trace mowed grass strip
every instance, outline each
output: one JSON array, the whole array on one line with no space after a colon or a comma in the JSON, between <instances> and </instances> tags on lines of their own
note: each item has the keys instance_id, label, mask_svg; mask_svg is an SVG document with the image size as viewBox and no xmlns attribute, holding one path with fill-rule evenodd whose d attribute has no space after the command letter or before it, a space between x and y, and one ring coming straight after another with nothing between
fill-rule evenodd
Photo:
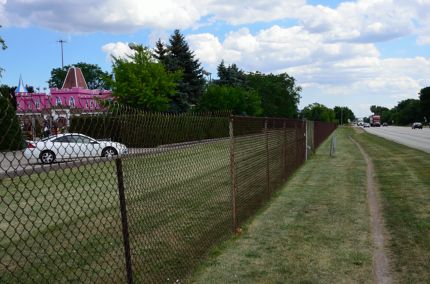
<instances>
[{"instance_id":1,"label":"mowed grass strip","mask_svg":"<svg viewBox=\"0 0 430 284\"><path fill-rule=\"evenodd\" d=\"M67 281L74 282L120 282L125 279L125 269L115 162L107 162L11 179L0 180L0 214L3 218L0 223L0 233L5 235L0 240L0 283L46 283ZM136 282L167 282L183 279L213 244L231 235L231 193L229 140L221 140L208 143L170 149L156 154L125 157L123 161L125 188L134 278ZM237 138L238 147L247 146L251 149L265 149L264 139L250 139ZM252 151L241 156L245 165ZM258 194L248 188L247 195L252 196ZM246 173L243 178L254 175L252 171ZM259 167L266 168L264 159ZM269 150L278 147L270 144Z\"/></svg>"},{"instance_id":2,"label":"mowed grass strip","mask_svg":"<svg viewBox=\"0 0 430 284\"><path fill-rule=\"evenodd\" d=\"M376 136L361 132L357 133L354 137L371 157L375 167L375 174L379 188L383 212L389 236L388 246L391 252L391 257L393 277L398 283L430 283L430 154L395 143Z\"/></svg>"},{"instance_id":3,"label":"mowed grass strip","mask_svg":"<svg viewBox=\"0 0 430 284\"><path fill-rule=\"evenodd\" d=\"M199 271L191 278L189 282L202 283L348 283L354 282L365 283L373 283L372 262L372 247L369 223L369 213L366 196L366 164L357 148L347 136L352 134L352 129L337 129L337 153L335 158L329 157L330 140L322 144L315 155L295 173L287 184L262 212L247 225L242 235L221 245L212 252L212 257L200 267Z\"/></svg>"}]
</instances>

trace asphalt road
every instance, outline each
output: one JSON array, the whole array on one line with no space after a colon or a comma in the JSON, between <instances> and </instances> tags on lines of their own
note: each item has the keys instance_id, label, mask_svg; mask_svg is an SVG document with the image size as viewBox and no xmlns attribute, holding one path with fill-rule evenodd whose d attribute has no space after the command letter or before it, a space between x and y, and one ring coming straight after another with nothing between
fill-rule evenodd
<instances>
[{"instance_id":1,"label":"asphalt road","mask_svg":"<svg viewBox=\"0 0 430 284\"><path fill-rule=\"evenodd\" d=\"M370 133L401 144L424 151L430 153L430 128L427 127L422 129L413 129L410 127L405 127L390 126L386 127L378 127L364 128L364 130Z\"/></svg>"}]
</instances>

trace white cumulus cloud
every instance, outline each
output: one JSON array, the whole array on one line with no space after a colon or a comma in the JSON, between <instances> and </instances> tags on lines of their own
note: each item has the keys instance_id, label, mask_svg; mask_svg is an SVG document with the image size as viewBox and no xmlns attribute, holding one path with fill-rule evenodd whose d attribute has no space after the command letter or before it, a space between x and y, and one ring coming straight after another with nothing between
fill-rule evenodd
<instances>
[{"instance_id":1,"label":"white cumulus cloud","mask_svg":"<svg viewBox=\"0 0 430 284\"><path fill-rule=\"evenodd\" d=\"M276 25L252 34L249 30L244 28L227 33L223 40L211 34L196 34L187 37L191 46L200 60L208 70L215 74L217 65L223 58L228 65L234 63L246 71L257 71L278 73L286 72L295 77L299 84L303 86L302 106L317 101L324 103L331 107L338 104L351 105L353 110L359 114L367 111L358 106L368 105L361 102L366 101L390 107L394 106L398 100L412 97L416 99L416 92L430 84L430 58L421 57L401 58L382 58L380 53L374 44L363 42L338 42L326 41L323 35L312 33L299 26L284 28Z\"/></svg>"},{"instance_id":2,"label":"white cumulus cloud","mask_svg":"<svg viewBox=\"0 0 430 284\"><path fill-rule=\"evenodd\" d=\"M112 56L116 58L128 58L128 56L133 55L134 51L130 48L128 43L120 42L117 42L113 43L109 43L102 46L102 51L106 53L108 61L112 59Z\"/></svg>"},{"instance_id":3,"label":"white cumulus cloud","mask_svg":"<svg viewBox=\"0 0 430 284\"><path fill-rule=\"evenodd\" d=\"M145 0L76 0L72 1L42 0L19 0L9 1L1 0L0 5L0 12L4 11L2 20L6 26L25 26L36 25L60 31L74 33L83 33L99 31L116 32L130 32L145 28L152 29L158 29L189 28L197 25L206 16L211 23L215 20L221 20L231 24L253 23L257 21L269 21L293 16L296 10L305 4L304 0L283 1L279 0L247 0L239 1L235 0L227 1L204 0L200 1L184 0L180 1L172 0L159 0L155 1Z\"/></svg>"}]
</instances>

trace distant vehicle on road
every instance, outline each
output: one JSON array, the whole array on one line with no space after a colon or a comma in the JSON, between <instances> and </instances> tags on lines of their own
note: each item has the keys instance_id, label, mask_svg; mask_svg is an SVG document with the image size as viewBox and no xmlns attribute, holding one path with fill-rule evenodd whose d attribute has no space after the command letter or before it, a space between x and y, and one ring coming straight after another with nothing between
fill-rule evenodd
<instances>
[{"instance_id":1,"label":"distant vehicle on road","mask_svg":"<svg viewBox=\"0 0 430 284\"><path fill-rule=\"evenodd\" d=\"M62 161L67 159L96 157L109 157L126 154L128 153L127 147L120 143L109 141L98 140L82 134L76 133L68 133L48 137L36 142L28 140L27 147L24 151L24 157L28 159L33 158L39 159L44 164L49 164L55 161Z\"/></svg>"},{"instance_id":2,"label":"distant vehicle on road","mask_svg":"<svg viewBox=\"0 0 430 284\"><path fill-rule=\"evenodd\" d=\"M385 122L381 125L384 127L387 127L388 126L387 122Z\"/></svg>"},{"instance_id":3,"label":"distant vehicle on road","mask_svg":"<svg viewBox=\"0 0 430 284\"><path fill-rule=\"evenodd\" d=\"M365 128L369 128L372 126L368 123L364 123L363 127Z\"/></svg>"},{"instance_id":4,"label":"distant vehicle on road","mask_svg":"<svg viewBox=\"0 0 430 284\"><path fill-rule=\"evenodd\" d=\"M379 115L371 115L369 118L370 122L369 120L371 126L374 127L380 127L381 125L381 120Z\"/></svg>"},{"instance_id":5,"label":"distant vehicle on road","mask_svg":"<svg viewBox=\"0 0 430 284\"><path fill-rule=\"evenodd\" d=\"M414 122L412 125L412 129L422 129L423 128L422 123L418 122Z\"/></svg>"}]
</instances>

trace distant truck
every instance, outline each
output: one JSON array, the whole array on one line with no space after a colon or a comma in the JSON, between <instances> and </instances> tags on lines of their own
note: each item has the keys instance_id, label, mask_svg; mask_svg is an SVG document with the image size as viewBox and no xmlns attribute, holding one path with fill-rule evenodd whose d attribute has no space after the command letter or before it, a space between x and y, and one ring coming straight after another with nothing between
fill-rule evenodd
<instances>
[{"instance_id":1,"label":"distant truck","mask_svg":"<svg viewBox=\"0 0 430 284\"><path fill-rule=\"evenodd\" d=\"M369 117L370 125L373 127L380 127L381 125L381 120L380 115L372 115Z\"/></svg>"}]
</instances>

